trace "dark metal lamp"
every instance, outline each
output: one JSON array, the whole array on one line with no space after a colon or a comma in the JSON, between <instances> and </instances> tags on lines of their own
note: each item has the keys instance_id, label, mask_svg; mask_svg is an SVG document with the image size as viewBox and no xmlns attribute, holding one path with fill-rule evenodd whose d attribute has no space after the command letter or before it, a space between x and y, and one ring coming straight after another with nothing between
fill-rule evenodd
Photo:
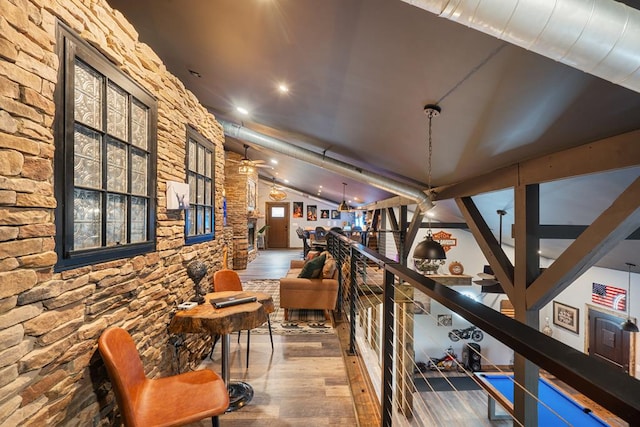
<instances>
[{"instance_id":1,"label":"dark metal lamp","mask_svg":"<svg viewBox=\"0 0 640 427\"><path fill-rule=\"evenodd\" d=\"M626 332L630 332L635 333L639 332L638 326L631 320L630 313L630 304L631 282L631 268L636 266L635 264L629 263L627 261L626 265L628 266L628 291L626 300L627 318L625 321L620 324L621 329Z\"/></svg>"},{"instance_id":2,"label":"dark metal lamp","mask_svg":"<svg viewBox=\"0 0 640 427\"><path fill-rule=\"evenodd\" d=\"M346 201L345 194L345 189L347 184L343 182L343 198L342 202L338 205L337 210L340 212L350 212L350 207Z\"/></svg>"},{"instance_id":3,"label":"dark metal lamp","mask_svg":"<svg viewBox=\"0 0 640 427\"><path fill-rule=\"evenodd\" d=\"M415 248L413 253L414 265L420 271L427 274L434 274L441 264L442 266L446 257L446 253L441 244L433 239L431 228L431 222L429 218L429 226L425 240L421 241ZM432 118L438 116L441 111L439 106L433 104L429 104L424 107L424 111L429 120L428 133L428 186L431 191L432 155Z\"/></svg>"},{"instance_id":4,"label":"dark metal lamp","mask_svg":"<svg viewBox=\"0 0 640 427\"><path fill-rule=\"evenodd\" d=\"M439 242L434 240L432 235L431 230L429 230L425 239L418 244L414 250L413 254L413 258L417 259L421 259L440 260L446 259L446 254L444 249Z\"/></svg>"}]
</instances>

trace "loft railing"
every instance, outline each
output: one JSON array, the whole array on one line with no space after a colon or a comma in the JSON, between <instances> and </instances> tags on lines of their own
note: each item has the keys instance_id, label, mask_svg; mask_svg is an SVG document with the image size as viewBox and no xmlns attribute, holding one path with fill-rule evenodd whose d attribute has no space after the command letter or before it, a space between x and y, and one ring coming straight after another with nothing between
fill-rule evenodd
<instances>
[{"instance_id":1,"label":"loft railing","mask_svg":"<svg viewBox=\"0 0 640 427\"><path fill-rule=\"evenodd\" d=\"M426 402L421 401L414 382L415 373L420 371L413 352L413 331L412 312L423 308L415 304L414 293L423 293L488 334L523 357L632 425L640 419L640 382L620 370L593 358L501 313L399 264L338 233L332 232L328 235L328 249L336 259L339 268L340 300L338 310L350 323L350 352L361 357L380 400L382 425L434 425L434 419L425 421L421 418L433 417ZM463 365L456 360L459 370L471 375L468 364ZM483 355L478 354L483 360L483 367L494 364Z\"/></svg>"}]
</instances>

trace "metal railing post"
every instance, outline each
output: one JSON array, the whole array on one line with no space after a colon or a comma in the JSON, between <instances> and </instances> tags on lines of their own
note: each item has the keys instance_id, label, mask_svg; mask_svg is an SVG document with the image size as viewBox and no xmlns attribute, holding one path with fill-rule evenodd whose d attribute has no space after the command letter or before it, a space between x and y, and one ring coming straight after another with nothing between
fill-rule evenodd
<instances>
[{"instance_id":1,"label":"metal railing post","mask_svg":"<svg viewBox=\"0 0 640 427\"><path fill-rule=\"evenodd\" d=\"M353 248L351 245L349 249L350 267L351 274L349 276L350 308L350 335L349 354L354 355L356 351L356 305L358 296L356 284L357 283L355 271L356 273L357 263Z\"/></svg>"},{"instance_id":2,"label":"metal railing post","mask_svg":"<svg viewBox=\"0 0 640 427\"><path fill-rule=\"evenodd\" d=\"M385 268L383 283L384 290L383 299L383 327L382 352L383 356L382 361L382 391L381 414L381 423L382 427L392 427L393 391L392 385L393 373L393 363L394 351L393 347L394 333L393 327L394 321L394 274Z\"/></svg>"}]
</instances>

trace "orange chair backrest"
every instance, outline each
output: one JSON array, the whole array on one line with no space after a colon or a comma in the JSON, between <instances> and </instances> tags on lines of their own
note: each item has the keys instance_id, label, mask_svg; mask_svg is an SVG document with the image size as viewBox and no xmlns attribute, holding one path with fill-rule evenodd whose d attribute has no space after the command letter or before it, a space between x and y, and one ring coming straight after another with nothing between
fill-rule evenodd
<instances>
[{"instance_id":1,"label":"orange chair backrest","mask_svg":"<svg viewBox=\"0 0 640 427\"><path fill-rule=\"evenodd\" d=\"M215 272L213 278L213 286L215 292L228 291L242 291L243 289L242 284L240 278L237 273L233 270L229 269L223 269Z\"/></svg>"},{"instance_id":2,"label":"orange chair backrest","mask_svg":"<svg viewBox=\"0 0 640 427\"><path fill-rule=\"evenodd\" d=\"M147 380L139 353L132 338L127 331L118 327L110 327L101 334L98 343L98 348L106 367L125 426L136 426L135 416L137 403L141 397L144 385Z\"/></svg>"}]
</instances>

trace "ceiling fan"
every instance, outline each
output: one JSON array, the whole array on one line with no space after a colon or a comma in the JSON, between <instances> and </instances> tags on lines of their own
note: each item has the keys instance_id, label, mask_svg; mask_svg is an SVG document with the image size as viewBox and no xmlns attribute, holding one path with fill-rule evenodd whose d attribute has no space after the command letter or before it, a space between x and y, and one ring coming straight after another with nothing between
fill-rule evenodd
<instances>
[{"instance_id":1,"label":"ceiling fan","mask_svg":"<svg viewBox=\"0 0 640 427\"><path fill-rule=\"evenodd\" d=\"M253 160L249 159L247 153L249 146L245 144L244 146L244 156L239 160L228 159L232 162L239 163L238 172L241 174L249 174L254 172L255 168L269 168L269 165L263 164L265 160Z\"/></svg>"}]
</instances>

